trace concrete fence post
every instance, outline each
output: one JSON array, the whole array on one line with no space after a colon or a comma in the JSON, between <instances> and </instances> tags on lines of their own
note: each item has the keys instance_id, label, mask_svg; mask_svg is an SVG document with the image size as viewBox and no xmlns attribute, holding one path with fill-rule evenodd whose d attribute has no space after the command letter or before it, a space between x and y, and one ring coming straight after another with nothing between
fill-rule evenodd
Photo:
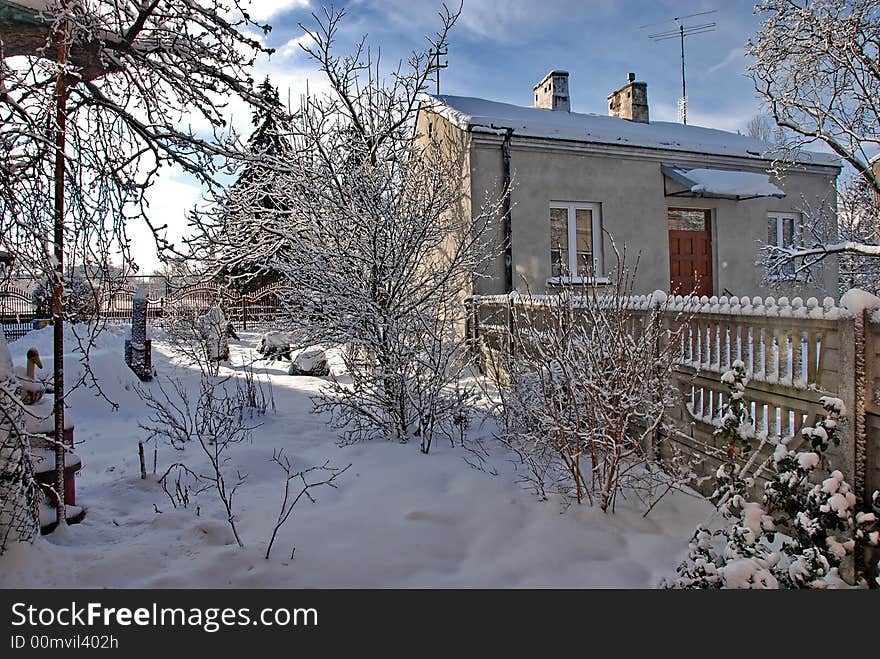
<instances>
[{"instance_id":1,"label":"concrete fence post","mask_svg":"<svg viewBox=\"0 0 880 659\"><path fill-rule=\"evenodd\" d=\"M152 379L151 343L146 337L147 325L147 307L148 301L145 289L138 288L132 299L132 322L131 339L125 341L125 362L141 381L148 381Z\"/></svg>"}]
</instances>

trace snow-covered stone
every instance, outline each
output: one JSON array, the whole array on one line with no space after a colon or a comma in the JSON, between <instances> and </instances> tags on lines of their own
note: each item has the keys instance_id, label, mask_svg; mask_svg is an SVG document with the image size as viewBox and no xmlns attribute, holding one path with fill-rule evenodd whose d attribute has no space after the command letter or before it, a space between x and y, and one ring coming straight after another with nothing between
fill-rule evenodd
<instances>
[{"instance_id":1,"label":"snow-covered stone","mask_svg":"<svg viewBox=\"0 0 880 659\"><path fill-rule=\"evenodd\" d=\"M257 351L267 359L273 360L282 358L291 359L292 344L296 341L291 332L279 331L270 331L265 333L261 336Z\"/></svg>"},{"instance_id":2,"label":"snow-covered stone","mask_svg":"<svg viewBox=\"0 0 880 659\"><path fill-rule=\"evenodd\" d=\"M314 376L318 377L325 376L329 374L327 355L326 351L320 347L314 347L301 351L291 363L288 370L288 375L301 376Z\"/></svg>"}]
</instances>

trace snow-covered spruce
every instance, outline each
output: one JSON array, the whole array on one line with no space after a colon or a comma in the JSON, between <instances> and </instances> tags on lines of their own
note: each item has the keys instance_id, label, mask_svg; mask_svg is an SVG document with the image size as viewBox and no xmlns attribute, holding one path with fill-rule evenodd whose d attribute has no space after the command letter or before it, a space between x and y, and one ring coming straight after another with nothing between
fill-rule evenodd
<instances>
[{"instance_id":1,"label":"snow-covered spruce","mask_svg":"<svg viewBox=\"0 0 880 659\"><path fill-rule=\"evenodd\" d=\"M838 422L845 409L840 399L823 396L822 401L826 416L811 427L804 428L802 434L805 446L798 452L780 442L772 455L760 467L773 467L774 477L766 483L760 502L749 500L750 480L738 466L724 465L719 469L716 493L722 518L727 525L712 531L699 527L690 545L688 556L677 568L678 577L660 583L664 588L825 588L831 571L854 552L856 540L868 545L870 540L864 532L860 535L856 529L857 518L870 523L866 516L856 518L855 511L856 497L839 470L832 470L826 478L816 482L817 469L828 466L827 452L830 446L838 443ZM735 375L726 379L734 383L739 379Z\"/></svg>"},{"instance_id":2,"label":"snow-covered spruce","mask_svg":"<svg viewBox=\"0 0 880 659\"><path fill-rule=\"evenodd\" d=\"M744 363L740 360L735 360L731 366L731 370L724 373L721 378L721 382L727 386L729 391L729 401L724 414L717 423L714 435L723 438L726 442L726 447L729 458L738 453L747 453L751 451L752 443L756 436L755 425L744 399L748 379Z\"/></svg>"}]
</instances>

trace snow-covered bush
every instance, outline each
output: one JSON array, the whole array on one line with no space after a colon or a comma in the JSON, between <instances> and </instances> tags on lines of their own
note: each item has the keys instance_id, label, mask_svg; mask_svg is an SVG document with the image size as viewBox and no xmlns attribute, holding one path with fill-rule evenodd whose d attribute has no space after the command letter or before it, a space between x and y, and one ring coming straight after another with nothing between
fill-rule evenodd
<instances>
[{"instance_id":1,"label":"snow-covered bush","mask_svg":"<svg viewBox=\"0 0 880 659\"><path fill-rule=\"evenodd\" d=\"M274 396L271 380L267 375L263 380L254 372L252 364L245 363L243 367L244 379L244 384L237 380L236 383L238 387L240 397L244 400L245 406L252 414L261 415L276 411Z\"/></svg>"},{"instance_id":2,"label":"snow-covered bush","mask_svg":"<svg viewBox=\"0 0 880 659\"><path fill-rule=\"evenodd\" d=\"M756 435L755 425L744 399L745 392L748 381L744 363L740 360L735 360L731 366L731 369L723 374L721 380L729 389L729 404L725 407L725 412L716 427L714 435L725 440L728 457L732 457L738 453L749 453L752 448L751 442L755 439Z\"/></svg>"},{"instance_id":3,"label":"snow-covered bush","mask_svg":"<svg viewBox=\"0 0 880 659\"><path fill-rule=\"evenodd\" d=\"M468 200L460 184L465 148L440 139L416 120L431 101L422 96L434 71L431 50L442 49L459 14L444 8L430 46L401 62L388 76L376 75L376 53L361 42L349 56L337 52L346 11L329 8L307 33L302 48L326 76L330 93L307 96L294 116L281 123L291 128L283 150L266 150L260 161L271 174L271 186L253 183L250 192L240 188L236 197L238 221L230 224L223 212L200 213L195 219L199 232L190 244L215 272L229 270L223 259L247 246L247 258L283 275L292 290L285 300L309 344L353 347L341 354L348 377L345 383L333 381L316 401L316 410L329 413L344 442L375 438L419 442L422 451L428 453L436 436L457 434L455 414L475 393L455 386L470 362L461 333L466 313L463 296L500 248L492 246L502 198Z\"/></svg>"},{"instance_id":4,"label":"snow-covered bush","mask_svg":"<svg viewBox=\"0 0 880 659\"><path fill-rule=\"evenodd\" d=\"M247 410L254 407L252 370L244 385L235 377L219 379L202 374L198 390L195 394L178 378L158 379L148 386L136 385L138 394L151 411L150 417L138 424L154 442L167 441L172 447L184 451L189 442L196 441L208 465L201 467L178 460L168 466L158 481L174 507L187 508L194 498L206 491L213 492L223 507L227 522L238 545L243 548L244 541L239 531L235 509L235 498L240 488L246 484L247 475L235 467L232 455L235 445L251 441L253 431L260 425L250 422ZM284 470L284 483L282 503L265 554L269 558L278 532L290 517L296 504L303 498L316 502L310 491L325 486L336 487L335 482L351 465L341 468L331 466L328 461L321 465L295 469L289 459L280 451L273 451L272 461ZM299 483L298 490L290 485Z\"/></svg>"},{"instance_id":5,"label":"snow-covered bush","mask_svg":"<svg viewBox=\"0 0 880 659\"><path fill-rule=\"evenodd\" d=\"M137 393L151 411L150 417L139 425L155 443L163 439L175 448L183 450L188 442L196 440L210 463L210 470L183 470L206 485L199 489L211 489L216 493L226 512L227 520L239 546L243 546L233 510L235 494L246 478L241 472L231 470L229 453L234 445L250 439L255 426L246 419L247 400L237 380L230 382L230 378L218 380L203 373L197 395L193 396L182 381L168 377L167 384L158 378L149 388L138 386ZM184 491L185 496L168 494L176 507L189 493ZM168 493L165 481L172 469L185 466L176 462L160 480Z\"/></svg>"},{"instance_id":6,"label":"snow-covered bush","mask_svg":"<svg viewBox=\"0 0 880 659\"><path fill-rule=\"evenodd\" d=\"M62 300L63 316L65 320L74 323L80 323L92 321L97 317L98 309L99 285L93 283L80 275L70 274L63 278L63 293ZM31 294L31 301L35 308L35 313L38 318L48 318L52 316L53 298L53 283L47 278L41 283L36 285Z\"/></svg>"},{"instance_id":7,"label":"snow-covered bush","mask_svg":"<svg viewBox=\"0 0 880 659\"><path fill-rule=\"evenodd\" d=\"M717 471L717 487L713 496L726 525L714 530L699 526L690 544L688 556L677 568L678 578L664 581L661 585L671 588L825 588L832 570L854 553L857 540L867 546L871 539L865 530L873 520L868 514L855 514L856 496L840 471L832 470L820 479L820 468L829 468L827 450L838 442L838 422L844 410L840 398L822 397L825 417L802 430L803 446L797 451L780 440L772 454L755 471L772 471L773 477L765 484L760 501L749 500L754 483L749 474L758 454L754 452L744 467L725 463ZM755 434L739 398L732 397L728 403L721 434L742 445L746 455L751 450L747 443ZM744 379L742 370L735 367L721 378L737 392Z\"/></svg>"},{"instance_id":8,"label":"snow-covered bush","mask_svg":"<svg viewBox=\"0 0 880 659\"><path fill-rule=\"evenodd\" d=\"M272 361L282 358L291 359L291 352L294 346L299 340L293 332L272 330L261 335L259 344L256 351L266 359Z\"/></svg>"},{"instance_id":9,"label":"snow-covered bush","mask_svg":"<svg viewBox=\"0 0 880 659\"><path fill-rule=\"evenodd\" d=\"M229 324L219 306L214 306L204 313L194 308L183 308L175 309L174 313L163 321L166 338L176 355L189 365L196 366L204 374L214 376L218 375L220 362L228 360L229 356L228 336L229 332Z\"/></svg>"},{"instance_id":10,"label":"snow-covered bush","mask_svg":"<svg viewBox=\"0 0 880 659\"><path fill-rule=\"evenodd\" d=\"M671 462L663 467L655 460L667 431L666 412L675 402L676 390L671 381L676 351L680 343L678 334L687 323L663 321L668 314L666 296L658 291L649 310L633 310L630 293L635 273L628 273L619 263L614 286L602 294L594 288L564 288L550 304L536 304L529 296L513 301L512 347L499 357L501 368L493 368L502 400L501 439L517 454L528 471L524 480L542 496L551 490L580 502L596 503L603 511L612 512L618 495L638 494L648 505L680 479Z\"/></svg>"}]
</instances>

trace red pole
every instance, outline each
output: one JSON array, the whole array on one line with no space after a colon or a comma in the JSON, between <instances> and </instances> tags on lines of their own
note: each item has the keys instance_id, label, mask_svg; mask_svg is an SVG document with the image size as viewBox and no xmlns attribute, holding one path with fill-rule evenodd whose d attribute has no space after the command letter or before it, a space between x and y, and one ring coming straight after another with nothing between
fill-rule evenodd
<instances>
[{"instance_id":1,"label":"red pole","mask_svg":"<svg viewBox=\"0 0 880 659\"><path fill-rule=\"evenodd\" d=\"M64 212L65 201L64 197L66 122L67 80L66 69L68 54L67 33L68 27L65 19L56 35L58 49L57 62L59 68L56 89L55 165L54 176L54 239L55 277L53 297L54 363L53 367L54 389L55 488L58 495L56 502L57 521L59 526L66 520L64 493L65 448L64 443L64 377L63 302ZM67 11L66 3L61 10Z\"/></svg>"}]
</instances>

